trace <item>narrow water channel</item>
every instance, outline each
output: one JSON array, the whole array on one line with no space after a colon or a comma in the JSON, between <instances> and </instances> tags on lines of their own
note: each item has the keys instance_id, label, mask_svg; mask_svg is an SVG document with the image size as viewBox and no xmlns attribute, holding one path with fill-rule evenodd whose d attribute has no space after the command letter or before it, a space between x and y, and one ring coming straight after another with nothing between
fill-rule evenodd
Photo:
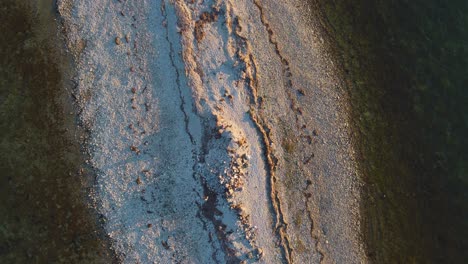
<instances>
[{"instance_id":1,"label":"narrow water channel","mask_svg":"<svg viewBox=\"0 0 468 264\"><path fill-rule=\"evenodd\" d=\"M97 221L86 204L85 187L89 186L88 179L92 178L89 170L83 166L84 157L80 153L79 138L81 133L76 129L73 110L67 89L67 78L71 73L70 61L62 49L63 43L58 32L59 26L56 20L53 0L30 1L26 0L2 0L0 4L0 91L0 263L112 263L107 244L99 232Z\"/></svg>"}]
</instances>

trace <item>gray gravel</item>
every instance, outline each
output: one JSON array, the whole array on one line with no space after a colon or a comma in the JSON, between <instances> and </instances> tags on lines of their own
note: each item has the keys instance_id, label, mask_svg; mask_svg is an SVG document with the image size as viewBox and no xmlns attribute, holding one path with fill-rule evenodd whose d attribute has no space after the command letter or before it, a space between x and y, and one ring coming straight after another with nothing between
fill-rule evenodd
<instances>
[{"instance_id":1,"label":"gray gravel","mask_svg":"<svg viewBox=\"0 0 468 264\"><path fill-rule=\"evenodd\" d=\"M360 239L359 183L351 141L346 97L337 67L329 53L321 33L299 1L208 0L202 1L124 1L98 0L90 1L58 0L58 6L66 29L69 51L75 56L77 70L75 95L81 110L79 119L91 136L85 146L91 157L89 164L98 172L95 187L91 195L96 204L96 211L105 218L104 228L111 239L115 251L125 263L286 263L366 263Z\"/></svg>"}]
</instances>

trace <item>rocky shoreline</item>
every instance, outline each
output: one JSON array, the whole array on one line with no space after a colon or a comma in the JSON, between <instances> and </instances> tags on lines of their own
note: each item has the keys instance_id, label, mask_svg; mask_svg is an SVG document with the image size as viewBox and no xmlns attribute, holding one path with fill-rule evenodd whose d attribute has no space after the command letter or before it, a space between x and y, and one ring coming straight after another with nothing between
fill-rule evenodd
<instances>
[{"instance_id":1,"label":"rocky shoreline","mask_svg":"<svg viewBox=\"0 0 468 264\"><path fill-rule=\"evenodd\" d=\"M300 0L274 4L266 1L86 1L58 0L58 9L63 22L69 50L75 59L76 69L74 96L79 109L79 120L90 136L83 142L90 158L87 163L96 173L96 181L91 195L114 250L122 262L243 263L361 263L367 261L362 247L359 209L360 187L350 135L347 95L337 67L327 49L323 33Z\"/></svg>"},{"instance_id":2,"label":"rocky shoreline","mask_svg":"<svg viewBox=\"0 0 468 264\"><path fill-rule=\"evenodd\" d=\"M86 190L92 185L87 169L82 166L85 159L81 152L80 137L83 133L76 126L69 85L73 70L68 57L64 50L64 40L60 34L53 2L49 0L32 1L6 0L1 3L0 13L3 20L1 25L2 39L0 43L0 229L0 263L111 263L112 257L105 236L99 232L99 220L88 202Z\"/></svg>"}]
</instances>

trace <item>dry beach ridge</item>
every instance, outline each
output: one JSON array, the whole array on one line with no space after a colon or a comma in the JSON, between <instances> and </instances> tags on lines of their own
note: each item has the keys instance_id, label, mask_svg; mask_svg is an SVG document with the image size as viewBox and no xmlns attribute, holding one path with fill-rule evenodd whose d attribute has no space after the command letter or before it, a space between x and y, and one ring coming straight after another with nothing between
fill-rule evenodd
<instances>
[{"instance_id":1,"label":"dry beach ridge","mask_svg":"<svg viewBox=\"0 0 468 264\"><path fill-rule=\"evenodd\" d=\"M328 50L325 37L314 17L311 7L298 0L279 1L255 0L140 0L96 0L92 1L58 0L58 7L68 43L68 48L75 60L76 71L74 92L80 123L89 134L84 143L89 157L88 163L96 173L95 187L90 194L98 214L102 215L105 230L119 259L127 263L365 263L359 215L360 183L355 161L349 122L348 100L338 66Z\"/></svg>"}]
</instances>

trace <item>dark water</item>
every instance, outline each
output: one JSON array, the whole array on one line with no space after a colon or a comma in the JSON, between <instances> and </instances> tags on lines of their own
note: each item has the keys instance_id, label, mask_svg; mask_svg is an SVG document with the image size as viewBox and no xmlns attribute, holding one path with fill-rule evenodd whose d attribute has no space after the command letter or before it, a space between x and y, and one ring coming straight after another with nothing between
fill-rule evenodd
<instances>
[{"instance_id":1,"label":"dark water","mask_svg":"<svg viewBox=\"0 0 468 264\"><path fill-rule=\"evenodd\" d=\"M57 34L58 25L54 20L53 0L30 1L26 0L1 0L0 5L0 191L0 263L111 263L106 245L100 238L97 226L97 221L83 202L86 197L83 191L90 173L82 166L83 160L78 143L79 131L75 129L72 110L64 107L68 101L64 80L67 76L70 63L62 53L62 43Z\"/></svg>"},{"instance_id":2,"label":"dark water","mask_svg":"<svg viewBox=\"0 0 468 264\"><path fill-rule=\"evenodd\" d=\"M315 0L310 3L321 12L324 18L323 23L336 47L335 51L342 61L348 80L349 91L353 102L353 117L357 134L360 139L361 166L365 174L366 187L364 204L365 230L368 255L377 263L468 263L468 29L468 1L460 0L445 1L425 0L357 0L353 1L335 0Z\"/></svg>"}]
</instances>

